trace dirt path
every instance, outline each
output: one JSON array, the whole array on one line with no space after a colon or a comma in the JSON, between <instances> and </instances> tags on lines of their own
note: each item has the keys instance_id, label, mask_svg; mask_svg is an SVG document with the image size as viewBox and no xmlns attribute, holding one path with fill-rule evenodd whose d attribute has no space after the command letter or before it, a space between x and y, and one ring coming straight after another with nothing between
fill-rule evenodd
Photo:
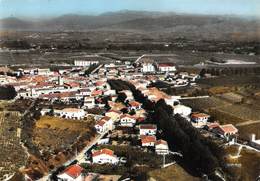
<instances>
[{"instance_id":1,"label":"dirt path","mask_svg":"<svg viewBox=\"0 0 260 181\"><path fill-rule=\"evenodd\" d=\"M254 120L256 121L251 120L241 123L236 124L236 126L244 126L254 124L260 123L260 120Z\"/></svg>"}]
</instances>

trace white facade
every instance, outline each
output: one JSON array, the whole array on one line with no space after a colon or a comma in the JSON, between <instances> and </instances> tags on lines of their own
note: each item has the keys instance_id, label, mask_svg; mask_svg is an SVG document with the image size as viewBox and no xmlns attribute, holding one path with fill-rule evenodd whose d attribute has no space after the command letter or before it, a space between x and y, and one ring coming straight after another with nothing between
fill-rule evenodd
<instances>
[{"instance_id":1,"label":"white facade","mask_svg":"<svg viewBox=\"0 0 260 181\"><path fill-rule=\"evenodd\" d=\"M58 177L58 181L83 181L84 180L84 176L82 174L75 178L70 176L71 175L69 175L65 173L61 174L57 176Z\"/></svg>"},{"instance_id":2,"label":"white facade","mask_svg":"<svg viewBox=\"0 0 260 181\"><path fill-rule=\"evenodd\" d=\"M95 107L95 98L92 96L88 96L84 98L84 106L90 109Z\"/></svg>"},{"instance_id":3,"label":"white facade","mask_svg":"<svg viewBox=\"0 0 260 181\"><path fill-rule=\"evenodd\" d=\"M140 135L156 135L157 130L157 126L155 125L147 124L145 125L140 125L139 130L140 128Z\"/></svg>"},{"instance_id":4,"label":"white facade","mask_svg":"<svg viewBox=\"0 0 260 181\"><path fill-rule=\"evenodd\" d=\"M208 120L210 116L206 114L202 113L195 113L191 115L191 116L192 125L195 127L200 128L204 126L206 126Z\"/></svg>"},{"instance_id":5,"label":"white facade","mask_svg":"<svg viewBox=\"0 0 260 181\"><path fill-rule=\"evenodd\" d=\"M145 73L147 73L152 72L150 73L155 72L155 66L153 64L149 63L144 63L142 66L141 71Z\"/></svg>"},{"instance_id":6,"label":"white facade","mask_svg":"<svg viewBox=\"0 0 260 181\"><path fill-rule=\"evenodd\" d=\"M94 164L117 164L119 160L112 150L106 149L101 149L103 150L95 151L92 156L92 160Z\"/></svg>"},{"instance_id":7,"label":"white facade","mask_svg":"<svg viewBox=\"0 0 260 181\"><path fill-rule=\"evenodd\" d=\"M109 117L106 116L102 118L96 123L95 127L96 131L100 134L104 133L110 130L113 130L114 127L113 120Z\"/></svg>"},{"instance_id":8,"label":"white facade","mask_svg":"<svg viewBox=\"0 0 260 181\"><path fill-rule=\"evenodd\" d=\"M169 150L167 142L163 140L158 140L155 145L155 152L160 155L164 155L169 154Z\"/></svg>"},{"instance_id":9,"label":"white facade","mask_svg":"<svg viewBox=\"0 0 260 181\"><path fill-rule=\"evenodd\" d=\"M164 72L171 72L176 71L176 67L172 65L159 65L159 71Z\"/></svg>"},{"instance_id":10,"label":"white facade","mask_svg":"<svg viewBox=\"0 0 260 181\"><path fill-rule=\"evenodd\" d=\"M254 134L252 134L252 137L250 143L251 146L259 150L260 150L260 139L258 140L256 140L256 135Z\"/></svg>"},{"instance_id":11,"label":"white facade","mask_svg":"<svg viewBox=\"0 0 260 181\"><path fill-rule=\"evenodd\" d=\"M75 60L74 63L75 66L84 66L82 67L87 66L88 66L96 64L99 64L99 61L89 61L85 60L87 61L83 60Z\"/></svg>"},{"instance_id":12,"label":"white facade","mask_svg":"<svg viewBox=\"0 0 260 181\"><path fill-rule=\"evenodd\" d=\"M120 125L126 127L133 127L136 123L136 119L133 117L128 115L124 115L120 120Z\"/></svg>"},{"instance_id":13,"label":"white facade","mask_svg":"<svg viewBox=\"0 0 260 181\"><path fill-rule=\"evenodd\" d=\"M180 114L182 116L186 117L190 115L192 111L193 110L189 107L182 105L175 105L177 106L173 106L174 110L173 108L174 114Z\"/></svg>"},{"instance_id":14,"label":"white facade","mask_svg":"<svg viewBox=\"0 0 260 181\"><path fill-rule=\"evenodd\" d=\"M69 119L83 119L85 117L86 113L83 109L73 108L66 108L62 110L54 110L54 114L59 116L62 117Z\"/></svg>"}]
</instances>

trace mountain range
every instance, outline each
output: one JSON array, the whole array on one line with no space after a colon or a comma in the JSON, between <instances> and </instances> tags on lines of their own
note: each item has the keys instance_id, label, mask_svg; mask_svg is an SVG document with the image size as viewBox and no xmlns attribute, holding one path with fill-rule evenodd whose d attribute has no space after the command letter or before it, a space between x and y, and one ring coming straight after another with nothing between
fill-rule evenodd
<instances>
[{"instance_id":1,"label":"mountain range","mask_svg":"<svg viewBox=\"0 0 260 181\"><path fill-rule=\"evenodd\" d=\"M104 13L96 16L90 15L85 15L69 14L45 20L32 21L20 19L15 17L6 18L0 20L0 28L3 29L29 31L82 31L99 30L122 31L152 32L167 33L196 34L208 36L212 34L216 35L221 34L222 36L233 33L240 34L247 36L255 36L259 37L260 33L259 27L260 23L259 19L253 18L249 19L229 16L223 16L182 14L158 12L134 11L120 11L118 12L114 12Z\"/></svg>"}]
</instances>

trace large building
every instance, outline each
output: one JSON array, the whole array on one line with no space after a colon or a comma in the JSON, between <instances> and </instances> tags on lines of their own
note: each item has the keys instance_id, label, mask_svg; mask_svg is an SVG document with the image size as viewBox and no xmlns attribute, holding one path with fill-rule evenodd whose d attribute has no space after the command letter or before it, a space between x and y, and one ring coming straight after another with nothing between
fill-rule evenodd
<instances>
[{"instance_id":1,"label":"large building","mask_svg":"<svg viewBox=\"0 0 260 181\"><path fill-rule=\"evenodd\" d=\"M84 66L88 67L87 66L99 64L99 61L95 60L90 61L88 60L75 60L74 63L75 67L76 66L86 67Z\"/></svg>"},{"instance_id":2,"label":"large building","mask_svg":"<svg viewBox=\"0 0 260 181\"><path fill-rule=\"evenodd\" d=\"M151 73L155 72L155 66L153 64L149 63L144 63L142 66L141 72L142 71L144 73Z\"/></svg>"}]
</instances>

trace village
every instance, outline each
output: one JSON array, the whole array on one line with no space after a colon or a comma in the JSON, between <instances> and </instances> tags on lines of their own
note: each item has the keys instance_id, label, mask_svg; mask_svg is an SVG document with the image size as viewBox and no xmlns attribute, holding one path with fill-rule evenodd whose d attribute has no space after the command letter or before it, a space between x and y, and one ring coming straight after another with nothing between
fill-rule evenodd
<instances>
[{"instance_id":1,"label":"village","mask_svg":"<svg viewBox=\"0 0 260 181\"><path fill-rule=\"evenodd\" d=\"M202 135L213 140L216 140L227 146L237 144L256 151L260 151L260 140L253 134L250 142L246 144L239 142L239 130L232 124L222 124L211 121L211 115L204 112L195 112L193 108L183 104L182 99L187 97L169 95L156 87L150 86L157 81L170 83L176 87L197 87L196 81L201 78L199 74L178 71L178 65L171 63L159 63L149 60L132 62L128 61L103 64L97 61L75 60L73 67L54 71L48 68L21 68L15 71L10 75L5 74L0 76L0 86L12 86L17 94L14 100L30 100L36 104L35 110L40 112L39 119L51 120L55 119L77 121L90 126L89 130L93 132L93 138L79 150L72 150L76 153L70 157L58 167L49 168L49 171L38 177L33 174L33 169L23 169L26 180L55 180L66 181L101 180L130 180L134 177L125 170L126 166L136 167L165 168L176 163L176 161L185 158L185 154L168 140L160 124L149 116L155 112L149 106L162 101L173 110L172 116L179 116L195 129ZM110 173L104 174L108 164L114 169ZM145 102L140 100L133 89L145 98ZM133 163L138 155L143 156L137 163ZM39 150L40 154L51 148L49 145L48 149ZM88 122L90 118L95 121L92 123ZM135 88L127 87L128 83ZM51 156L55 156L54 150ZM45 125L44 130L49 127Z\"/></svg>"}]
</instances>

